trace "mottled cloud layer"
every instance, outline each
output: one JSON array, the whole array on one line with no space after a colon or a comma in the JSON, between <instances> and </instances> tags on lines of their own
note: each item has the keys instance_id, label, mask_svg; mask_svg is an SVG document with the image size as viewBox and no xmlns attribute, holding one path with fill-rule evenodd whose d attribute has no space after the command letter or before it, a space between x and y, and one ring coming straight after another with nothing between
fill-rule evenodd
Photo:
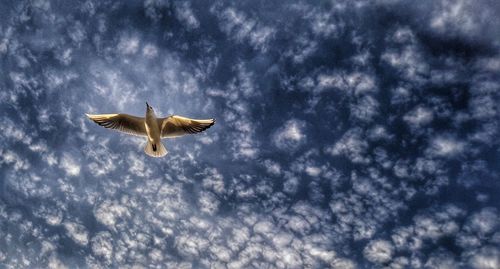
<instances>
[{"instance_id":1,"label":"mottled cloud layer","mask_svg":"<svg viewBox=\"0 0 500 269\"><path fill-rule=\"evenodd\" d=\"M455 268L500 268L500 260L499 147L500 101L500 5L495 1L324 1L320 3L301 1L226 2L222 1L62 1L37 0L3 2L0 19L0 268ZM151 159L142 153L144 140L104 130L84 117L84 113L117 113L144 114L147 100L159 114L217 118L217 124L203 134L164 141L170 153L163 159Z\"/></svg>"}]
</instances>

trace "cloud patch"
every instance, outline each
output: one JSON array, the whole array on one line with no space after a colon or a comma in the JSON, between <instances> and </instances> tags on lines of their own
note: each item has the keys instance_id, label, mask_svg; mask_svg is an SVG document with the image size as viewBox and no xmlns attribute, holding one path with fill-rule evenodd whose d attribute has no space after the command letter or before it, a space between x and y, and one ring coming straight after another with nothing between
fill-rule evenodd
<instances>
[{"instance_id":1,"label":"cloud patch","mask_svg":"<svg viewBox=\"0 0 500 269\"><path fill-rule=\"evenodd\" d=\"M306 139L305 130L306 126L305 122L295 119L291 119L286 122L273 134L272 139L275 146L281 149L294 149L304 143Z\"/></svg>"}]
</instances>

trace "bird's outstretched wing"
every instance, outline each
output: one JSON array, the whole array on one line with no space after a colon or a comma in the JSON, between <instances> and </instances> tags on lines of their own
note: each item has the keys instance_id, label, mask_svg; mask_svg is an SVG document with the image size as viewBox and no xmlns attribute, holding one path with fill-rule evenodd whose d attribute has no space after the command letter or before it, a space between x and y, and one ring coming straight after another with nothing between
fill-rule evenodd
<instances>
[{"instance_id":1,"label":"bird's outstretched wing","mask_svg":"<svg viewBox=\"0 0 500 269\"><path fill-rule=\"evenodd\" d=\"M214 119L192 119L175 115L164 118L158 118L158 126L160 127L161 137L164 138L170 138L175 137L202 132L203 131L214 125L215 121Z\"/></svg>"},{"instance_id":2,"label":"bird's outstretched wing","mask_svg":"<svg viewBox=\"0 0 500 269\"><path fill-rule=\"evenodd\" d=\"M90 114L85 115L101 126L112 129L129 134L139 136L147 136L145 126L145 122L144 118L130 115L126 114L98 114L94 115Z\"/></svg>"}]
</instances>

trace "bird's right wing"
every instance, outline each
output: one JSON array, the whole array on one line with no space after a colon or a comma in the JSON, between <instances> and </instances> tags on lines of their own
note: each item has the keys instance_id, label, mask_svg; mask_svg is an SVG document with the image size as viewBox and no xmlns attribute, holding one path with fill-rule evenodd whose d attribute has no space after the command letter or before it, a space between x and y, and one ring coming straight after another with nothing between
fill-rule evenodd
<instances>
[{"instance_id":1,"label":"bird's right wing","mask_svg":"<svg viewBox=\"0 0 500 269\"><path fill-rule=\"evenodd\" d=\"M214 119L193 119L175 115L164 118L158 118L158 124L160 128L161 136L163 138L169 138L198 133L203 131L214 125L215 121Z\"/></svg>"},{"instance_id":2,"label":"bird's right wing","mask_svg":"<svg viewBox=\"0 0 500 269\"><path fill-rule=\"evenodd\" d=\"M130 115L126 114L98 114L94 115L90 114L85 115L101 126L112 129L129 134L139 136L148 136L145 128L145 122L144 118Z\"/></svg>"}]
</instances>

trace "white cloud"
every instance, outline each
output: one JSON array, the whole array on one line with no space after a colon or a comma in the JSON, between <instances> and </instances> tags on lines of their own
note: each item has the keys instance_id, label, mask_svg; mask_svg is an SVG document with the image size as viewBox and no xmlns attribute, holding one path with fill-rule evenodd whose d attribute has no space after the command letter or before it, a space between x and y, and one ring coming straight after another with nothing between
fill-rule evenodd
<instances>
[{"instance_id":1,"label":"white cloud","mask_svg":"<svg viewBox=\"0 0 500 269\"><path fill-rule=\"evenodd\" d=\"M148 58L153 58L157 57L159 52L157 47L156 46L151 44L148 44L144 46L142 50L143 55Z\"/></svg>"},{"instance_id":2,"label":"white cloud","mask_svg":"<svg viewBox=\"0 0 500 269\"><path fill-rule=\"evenodd\" d=\"M387 40L390 41L401 44L411 44L416 41L415 40L415 36L413 32L407 27L403 27L395 30L392 36L388 37Z\"/></svg>"},{"instance_id":3,"label":"white cloud","mask_svg":"<svg viewBox=\"0 0 500 269\"><path fill-rule=\"evenodd\" d=\"M60 168L64 170L67 175L72 176L78 176L80 173L81 167L77 162L72 156L68 154L64 154L61 158L60 156L59 164Z\"/></svg>"},{"instance_id":4,"label":"white cloud","mask_svg":"<svg viewBox=\"0 0 500 269\"><path fill-rule=\"evenodd\" d=\"M319 91L330 88L335 88L348 93L352 92L356 95L360 95L372 92L376 92L378 88L375 81L375 77L369 74L365 73L358 72L346 73L321 73L317 75L316 82L317 87ZM303 86L308 86L307 80L303 80ZM314 84L310 84L311 86Z\"/></svg>"},{"instance_id":5,"label":"white cloud","mask_svg":"<svg viewBox=\"0 0 500 269\"><path fill-rule=\"evenodd\" d=\"M200 23L194 14L188 2L182 2L184 3L180 4L177 2L175 2L176 6L176 15L179 20L184 23L187 27L191 29L195 29L199 27Z\"/></svg>"},{"instance_id":6,"label":"white cloud","mask_svg":"<svg viewBox=\"0 0 500 269\"><path fill-rule=\"evenodd\" d=\"M69 268L54 254L53 256L52 254L48 260L48 264L47 265L49 269L64 269Z\"/></svg>"},{"instance_id":7,"label":"white cloud","mask_svg":"<svg viewBox=\"0 0 500 269\"><path fill-rule=\"evenodd\" d=\"M391 104L396 105L404 104L411 100L413 96L412 97L412 92L406 87L399 86L391 90L392 95L391 98Z\"/></svg>"},{"instance_id":8,"label":"white cloud","mask_svg":"<svg viewBox=\"0 0 500 269\"><path fill-rule=\"evenodd\" d=\"M491 57L483 58L478 59L476 63L477 68L481 70L486 70L492 72L499 72L500 70L500 57L496 56L495 57Z\"/></svg>"},{"instance_id":9,"label":"white cloud","mask_svg":"<svg viewBox=\"0 0 500 269\"><path fill-rule=\"evenodd\" d=\"M129 217L130 215L128 208L122 205L116 201L105 200L98 205L94 211L95 218L100 222L105 225L112 229L116 229L115 226L117 222L121 219L125 217Z\"/></svg>"},{"instance_id":10,"label":"white cloud","mask_svg":"<svg viewBox=\"0 0 500 269\"><path fill-rule=\"evenodd\" d=\"M312 166L307 166L305 170L305 171L308 175L312 177L316 177L319 176L322 171L322 169L318 167Z\"/></svg>"},{"instance_id":11,"label":"white cloud","mask_svg":"<svg viewBox=\"0 0 500 269\"><path fill-rule=\"evenodd\" d=\"M349 159L354 163L367 163L371 160L366 157L366 152L368 147L368 143L362 138L361 131L360 129L352 129L348 131L332 146L327 147L325 151L333 156L342 155Z\"/></svg>"},{"instance_id":12,"label":"white cloud","mask_svg":"<svg viewBox=\"0 0 500 269\"><path fill-rule=\"evenodd\" d=\"M307 38L306 36L301 36L296 39L297 44L293 47L286 51L285 54L286 55L292 58L295 63L300 64L304 62L307 58L314 54L318 48L318 44L316 40Z\"/></svg>"},{"instance_id":13,"label":"white cloud","mask_svg":"<svg viewBox=\"0 0 500 269\"><path fill-rule=\"evenodd\" d=\"M497 231L500 224L500 218L497 213L496 209L489 207L491 208L484 208L479 212L474 214L470 217L465 229L476 232L483 236L487 234L492 232Z\"/></svg>"},{"instance_id":14,"label":"white cloud","mask_svg":"<svg viewBox=\"0 0 500 269\"><path fill-rule=\"evenodd\" d=\"M129 55L134 54L139 50L140 42L139 38L138 38L134 36L122 36L117 46L117 48L122 54Z\"/></svg>"},{"instance_id":15,"label":"white cloud","mask_svg":"<svg viewBox=\"0 0 500 269\"><path fill-rule=\"evenodd\" d=\"M218 194L222 194L225 190L225 185L223 175L215 168L206 168L203 175L204 177L202 183L203 188L210 190Z\"/></svg>"},{"instance_id":16,"label":"white cloud","mask_svg":"<svg viewBox=\"0 0 500 269\"><path fill-rule=\"evenodd\" d=\"M91 64L90 69L90 75L87 79L90 85L98 96L107 100L117 100L113 104L118 109L122 111L126 109L127 106L131 105L133 100L135 100L138 92L137 90L127 76L125 76L117 69L107 65L103 62L97 61ZM99 111L87 111L90 113L103 113ZM91 124L88 121L87 124Z\"/></svg>"},{"instance_id":17,"label":"white cloud","mask_svg":"<svg viewBox=\"0 0 500 269\"><path fill-rule=\"evenodd\" d=\"M222 245L216 245L210 247L210 250L217 259L219 261L225 262L226 263L230 261L231 261L231 257L233 254L231 250Z\"/></svg>"},{"instance_id":18,"label":"white cloud","mask_svg":"<svg viewBox=\"0 0 500 269\"><path fill-rule=\"evenodd\" d=\"M82 42L86 39L87 35L86 31L84 27L81 22L77 21L76 21L73 25L69 27L68 31L68 35L77 46L80 46Z\"/></svg>"},{"instance_id":19,"label":"white cloud","mask_svg":"<svg viewBox=\"0 0 500 269\"><path fill-rule=\"evenodd\" d=\"M284 175L286 180L283 184L283 192L290 194L293 194L297 192L299 185L299 178L296 176L295 176L288 173Z\"/></svg>"},{"instance_id":20,"label":"white cloud","mask_svg":"<svg viewBox=\"0 0 500 269\"><path fill-rule=\"evenodd\" d=\"M208 249L209 243L205 238L194 235L190 235L183 233L175 238L175 246L179 253L189 259L198 259L200 255L204 253Z\"/></svg>"},{"instance_id":21,"label":"white cloud","mask_svg":"<svg viewBox=\"0 0 500 269\"><path fill-rule=\"evenodd\" d=\"M452 1L448 0L434 1L431 7L432 11L430 14L429 25L430 29L442 35L455 37L456 36L480 40L485 38L488 39L497 33L495 27L499 22L498 17L495 16L495 8L493 3L481 2L483 5L479 3L462 0Z\"/></svg>"},{"instance_id":22,"label":"white cloud","mask_svg":"<svg viewBox=\"0 0 500 269\"><path fill-rule=\"evenodd\" d=\"M333 38L338 36L341 32L345 26L342 16L338 16L339 11L341 12L345 11L345 3L335 3L331 9L325 10L319 9L314 6L303 4L295 4L291 4L291 9L297 12L289 15L290 16L300 16L300 18L304 18L307 26L305 30L307 32L311 32L315 35L325 38ZM302 20L301 23L305 23Z\"/></svg>"},{"instance_id":23,"label":"white cloud","mask_svg":"<svg viewBox=\"0 0 500 269\"><path fill-rule=\"evenodd\" d=\"M434 155L448 157L454 157L459 154L464 150L465 144L461 141L454 138L450 136L440 136L433 139L428 149L428 152Z\"/></svg>"},{"instance_id":24,"label":"white cloud","mask_svg":"<svg viewBox=\"0 0 500 269\"><path fill-rule=\"evenodd\" d=\"M19 155L14 152L10 150L2 151L2 149L0 149L0 164L3 164L12 165L12 168L16 171L23 170L27 170L31 168L31 167L30 163L26 160L20 157Z\"/></svg>"},{"instance_id":25,"label":"white cloud","mask_svg":"<svg viewBox=\"0 0 500 269\"><path fill-rule=\"evenodd\" d=\"M464 249L473 249L481 246L481 241L477 236L468 234L464 234L460 233L462 234L458 234L456 238L457 245L463 248Z\"/></svg>"},{"instance_id":26,"label":"white cloud","mask_svg":"<svg viewBox=\"0 0 500 269\"><path fill-rule=\"evenodd\" d=\"M281 166L278 163L271 160L265 160L263 163L263 164L267 171L269 173L276 176L281 174L282 170Z\"/></svg>"},{"instance_id":27,"label":"white cloud","mask_svg":"<svg viewBox=\"0 0 500 269\"><path fill-rule=\"evenodd\" d=\"M386 127L380 125L376 125L368 131L368 138L372 140L391 140L393 137L393 135L389 133Z\"/></svg>"},{"instance_id":28,"label":"white cloud","mask_svg":"<svg viewBox=\"0 0 500 269\"><path fill-rule=\"evenodd\" d=\"M447 269L451 269L458 268L460 267L458 262L456 261L452 255L445 253L433 253L430 258L429 258L425 264L426 267L430 268Z\"/></svg>"},{"instance_id":29,"label":"white cloud","mask_svg":"<svg viewBox=\"0 0 500 269\"><path fill-rule=\"evenodd\" d=\"M479 94L472 97L469 101L469 108L472 115L475 119L482 120L486 120L490 119L494 117L498 114L496 103L491 95L484 94Z\"/></svg>"},{"instance_id":30,"label":"white cloud","mask_svg":"<svg viewBox=\"0 0 500 269\"><path fill-rule=\"evenodd\" d=\"M384 240L373 240L368 243L368 245L364 248L363 253L364 257L368 260L374 263L384 263L389 262L392 258L394 253L394 249L392 244L388 241Z\"/></svg>"},{"instance_id":31,"label":"white cloud","mask_svg":"<svg viewBox=\"0 0 500 269\"><path fill-rule=\"evenodd\" d=\"M448 235L456 233L459 229L458 224L451 220L441 221L431 216L419 216L415 218L415 232L419 237L426 238L437 239L442 237Z\"/></svg>"},{"instance_id":32,"label":"white cloud","mask_svg":"<svg viewBox=\"0 0 500 269\"><path fill-rule=\"evenodd\" d=\"M87 245L89 240L88 232L86 228L81 224L75 222L65 221L63 224L68 236L76 243L83 246Z\"/></svg>"},{"instance_id":33,"label":"white cloud","mask_svg":"<svg viewBox=\"0 0 500 269\"><path fill-rule=\"evenodd\" d=\"M94 255L98 257L102 257L108 263L108 265L111 260L113 255L113 247L111 235L109 232L101 232L94 236L91 240L91 248Z\"/></svg>"},{"instance_id":34,"label":"white cloud","mask_svg":"<svg viewBox=\"0 0 500 269\"><path fill-rule=\"evenodd\" d=\"M418 128L422 126L426 125L432 121L433 117L433 112L429 109L426 108L422 106L418 106L418 107L412 110L403 116L404 121L406 121L411 127Z\"/></svg>"},{"instance_id":35,"label":"white cloud","mask_svg":"<svg viewBox=\"0 0 500 269\"><path fill-rule=\"evenodd\" d=\"M373 97L369 95L364 95L366 96L361 97L351 104L350 111L351 111L351 115L356 119L363 121L368 122L372 121L375 116L379 113L379 102Z\"/></svg>"},{"instance_id":36,"label":"white cloud","mask_svg":"<svg viewBox=\"0 0 500 269\"><path fill-rule=\"evenodd\" d=\"M306 127L305 123L301 121L294 119L289 120L273 134L273 141L276 146L281 149L292 149L296 148L300 145L305 142L306 136L304 130Z\"/></svg>"},{"instance_id":37,"label":"white cloud","mask_svg":"<svg viewBox=\"0 0 500 269\"><path fill-rule=\"evenodd\" d=\"M297 233L301 234L305 234L309 233L311 228L311 224L303 217L298 215L291 215L293 216L289 217L287 224L286 222L286 227Z\"/></svg>"},{"instance_id":38,"label":"white cloud","mask_svg":"<svg viewBox=\"0 0 500 269\"><path fill-rule=\"evenodd\" d=\"M353 269L357 268L356 264L354 261L347 259L341 258L337 258L331 263L331 267L334 269Z\"/></svg>"},{"instance_id":39,"label":"white cloud","mask_svg":"<svg viewBox=\"0 0 500 269\"><path fill-rule=\"evenodd\" d=\"M339 23L334 23L332 17L332 12L318 12L310 15L312 20L311 22L311 26L312 30L315 34L321 35L327 37L331 37L338 33L340 28L338 24Z\"/></svg>"},{"instance_id":40,"label":"white cloud","mask_svg":"<svg viewBox=\"0 0 500 269\"><path fill-rule=\"evenodd\" d=\"M219 17L220 21L220 26L225 33L231 38L241 43L248 41L256 48L265 51L267 50L268 44L273 38L276 31L272 28L261 24L259 21L249 18L243 13L233 8L227 8L221 11L212 8L211 11L216 13Z\"/></svg>"},{"instance_id":41,"label":"white cloud","mask_svg":"<svg viewBox=\"0 0 500 269\"><path fill-rule=\"evenodd\" d=\"M202 211L208 214L212 215L216 213L220 204L220 203L216 196L210 192L200 192L199 195L198 203L201 210Z\"/></svg>"},{"instance_id":42,"label":"white cloud","mask_svg":"<svg viewBox=\"0 0 500 269\"><path fill-rule=\"evenodd\" d=\"M54 226L56 225L60 225L63 219L63 213L59 208L42 205L42 206L35 211L33 212L36 216L44 219L47 224Z\"/></svg>"},{"instance_id":43,"label":"white cloud","mask_svg":"<svg viewBox=\"0 0 500 269\"><path fill-rule=\"evenodd\" d=\"M169 6L170 2L162 0L145 0L143 3L145 11L146 16L156 22L160 20L164 15L164 9Z\"/></svg>"},{"instance_id":44,"label":"white cloud","mask_svg":"<svg viewBox=\"0 0 500 269\"><path fill-rule=\"evenodd\" d=\"M496 104L498 84L492 74L500 68L495 55L475 62L473 54L465 53L469 66L446 51L447 57L433 55L433 45L419 46L428 37L416 27L405 27L403 21L392 26L383 41L344 19L357 7L372 5L370 1L311 7L307 4L280 6L269 12L234 4L215 3L210 10L234 48L247 44L255 50L225 51L227 41L206 29L211 20L198 11L207 5L159 0L144 1L146 20L134 24L139 32L151 22L150 33L162 28L162 33L144 38L116 28L135 16L128 5L85 2L77 15L53 13L49 1L34 1L15 8L17 20L10 20L5 28L0 28L0 53L14 68L0 85L0 102L6 105L4 112L16 122L2 121L0 164L5 170L5 201L0 201L0 223L7 223L10 229L0 229L0 245L11 246L9 252L0 249L0 262L9 267L69 267L79 265L95 268L117 267L188 268L357 268L374 264L391 268L457 267L498 268L499 218L491 190L468 187L476 203L485 207L467 216L464 210L418 204L418 213L407 203L416 195L431 199L442 186L455 181L448 170L448 162L466 157L468 163L483 157L483 147L494 148L498 130ZM164 102L167 113L219 114L222 133L171 142L170 151L187 152L185 157L172 154L165 161L144 159L139 139L114 135L105 139L89 129L91 123L82 119L83 112L105 113L103 104L112 111L136 112L135 101L148 95ZM261 146L259 130L265 126L254 117L269 107L260 99L269 97L266 90L275 88L274 77L290 96L306 96L297 101L309 120L290 119L267 136L272 145L299 156L288 162ZM464 20L473 22L473 28L459 24L473 3L442 1L421 21L430 23L431 31L440 35L469 34L461 31L475 28L478 14ZM469 88L466 74L475 74L464 100L454 95L433 101L424 93L433 82L441 86L458 81ZM48 135L62 124L79 133L68 143L89 145L60 154ZM311 135L315 115L334 116L335 125L326 136ZM446 134L428 127L417 137L427 144L413 144L416 129L428 126L435 121L450 120ZM164 16L177 16L195 42L186 42L185 30L164 27ZM82 256L60 255L60 242L74 240ZM332 46L350 46L345 54L327 55ZM477 178L476 171L488 172L488 164L459 176ZM124 11L124 18L112 18L98 10ZM391 125L400 118L411 127L411 133ZM379 68L392 67L391 79L380 78ZM443 241L456 243L452 253L443 251ZM272 17L277 12L287 18L292 8L296 13L287 20ZM313 145L317 140L332 141L323 148ZM404 152L395 150L399 141L410 149ZM45 63L42 74L36 75L36 64ZM410 224L399 226L401 211ZM33 110L20 111L30 102L37 103ZM43 44L32 47L30 39L43 39ZM51 38L50 34L61 32L67 38ZM112 149L119 139L126 147ZM298 152L306 142L312 149ZM227 70L222 81L212 80ZM398 12L384 5L384 13ZM55 62L41 60L51 54ZM72 209L94 207L90 212ZM352 163L343 167L341 157ZM35 22L35 28L21 24ZM385 230L388 221L394 230ZM96 19L89 24L86 15ZM379 62L379 44L383 51ZM459 129L463 124L474 128ZM95 57L85 57L91 51Z\"/></svg>"},{"instance_id":45,"label":"white cloud","mask_svg":"<svg viewBox=\"0 0 500 269\"><path fill-rule=\"evenodd\" d=\"M429 67L422 54L419 47L415 44L411 44L402 47L394 48L389 47L386 51L382 54L381 59L396 69L402 77L411 82L419 84L424 82L425 78L429 71Z\"/></svg>"},{"instance_id":46,"label":"white cloud","mask_svg":"<svg viewBox=\"0 0 500 269\"><path fill-rule=\"evenodd\" d=\"M67 49L62 49L56 53L55 57L63 64L65 65L69 65L72 62L73 58L73 50L70 48L65 48Z\"/></svg>"},{"instance_id":47,"label":"white cloud","mask_svg":"<svg viewBox=\"0 0 500 269\"><path fill-rule=\"evenodd\" d=\"M500 251L496 248L491 246L487 246L475 251L474 251L469 259L469 264L472 268L477 269L493 269L500 268Z\"/></svg>"},{"instance_id":48,"label":"white cloud","mask_svg":"<svg viewBox=\"0 0 500 269\"><path fill-rule=\"evenodd\" d=\"M152 173L151 167L147 165L146 164L143 158L140 157L135 154L131 153L130 153L128 157L129 169L130 172L140 177L147 177L151 175Z\"/></svg>"}]
</instances>

